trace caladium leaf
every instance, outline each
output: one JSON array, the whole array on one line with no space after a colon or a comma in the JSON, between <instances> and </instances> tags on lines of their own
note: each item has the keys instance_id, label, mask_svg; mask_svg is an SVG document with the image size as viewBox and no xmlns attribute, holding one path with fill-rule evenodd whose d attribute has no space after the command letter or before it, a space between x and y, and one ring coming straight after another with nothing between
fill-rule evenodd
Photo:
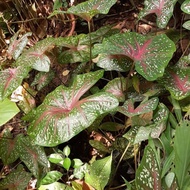
<instances>
[{"instance_id":1,"label":"caladium leaf","mask_svg":"<svg viewBox=\"0 0 190 190\"><path fill-rule=\"evenodd\" d=\"M17 138L13 138L12 134L10 133L9 129L5 129L7 130L4 132L3 136L0 140L0 152L1 158L5 166L6 165L10 164L16 161L19 157L19 155L17 147Z\"/></svg>"},{"instance_id":2,"label":"caladium leaf","mask_svg":"<svg viewBox=\"0 0 190 190\"><path fill-rule=\"evenodd\" d=\"M14 68L9 68L2 71L0 71L0 100L2 100L9 96L22 82L23 79L27 76L29 71L30 71L30 68L26 67L18 66L20 67Z\"/></svg>"},{"instance_id":3,"label":"caladium leaf","mask_svg":"<svg viewBox=\"0 0 190 190\"><path fill-rule=\"evenodd\" d=\"M29 128L28 133L35 142L37 144L44 146L55 146L59 144L67 141L92 124L98 116L111 111L115 109L118 105L118 100L114 96L109 93L105 92L101 92L96 94L80 100L81 96L95 84L103 75L103 70L98 71L76 76L71 87L59 86L51 93L47 95L43 103L38 107L36 111L36 115L32 123Z\"/></svg>"},{"instance_id":4,"label":"caladium leaf","mask_svg":"<svg viewBox=\"0 0 190 190\"><path fill-rule=\"evenodd\" d=\"M12 55L13 59L15 59L16 60L22 52L28 41L28 36L30 36L33 34L30 32L28 32L18 39L17 40L18 36L18 33L15 34L11 39L9 47L7 51L8 56L11 57Z\"/></svg>"},{"instance_id":5,"label":"caladium leaf","mask_svg":"<svg viewBox=\"0 0 190 190\"><path fill-rule=\"evenodd\" d=\"M114 55L104 54L100 54L98 57L93 60L93 61L98 64L96 65L99 66L101 68L105 69L107 71L114 71L112 70L123 72L130 70L130 68L132 64L131 59L130 61L127 57L120 55Z\"/></svg>"},{"instance_id":6,"label":"caladium leaf","mask_svg":"<svg viewBox=\"0 0 190 190\"><path fill-rule=\"evenodd\" d=\"M152 98L149 100L141 102L141 103L138 107L134 108L134 103L132 99L127 100L123 105L118 108L118 111L129 117L136 116L134 115L139 115L145 113L147 113L151 111L156 109L157 106L159 101L157 97L153 98Z\"/></svg>"},{"instance_id":7,"label":"caladium leaf","mask_svg":"<svg viewBox=\"0 0 190 190\"><path fill-rule=\"evenodd\" d=\"M136 183L137 189L142 190L140 189L153 190L161 190L161 179L159 166L157 162L156 155L156 154L153 149L149 146L146 146L145 151L144 149L144 154L139 167L138 168L136 172Z\"/></svg>"},{"instance_id":8,"label":"caladium leaf","mask_svg":"<svg viewBox=\"0 0 190 190\"><path fill-rule=\"evenodd\" d=\"M164 76L160 81L171 94L175 99L180 100L184 99L185 98L190 95L190 79L189 74L190 76L190 71L187 69L182 69L178 67L177 68L169 69L168 69L164 75Z\"/></svg>"},{"instance_id":9,"label":"caladium leaf","mask_svg":"<svg viewBox=\"0 0 190 190\"><path fill-rule=\"evenodd\" d=\"M71 6L67 11L67 13L73 14L78 16L89 22L95 15L100 14L107 14L112 6L118 1L116 0L90 0L86 1L77 5L78 6Z\"/></svg>"},{"instance_id":10,"label":"caladium leaf","mask_svg":"<svg viewBox=\"0 0 190 190\"><path fill-rule=\"evenodd\" d=\"M190 14L190 0L185 0L181 6L181 10L186 13L189 14Z\"/></svg>"},{"instance_id":11,"label":"caladium leaf","mask_svg":"<svg viewBox=\"0 0 190 190\"><path fill-rule=\"evenodd\" d=\"M32 86L38 85L37 86L37 90L40 90L51 82L55 75L55 74L51 69L50 72L41 72L36 75L34 80L31 85Z\"/></svg>"},{"instance_id":12,"label":"caladium leaf","mask_svg":"<svg viewBox=\"0 0 190 190\"><path fill-rule=\"evenodd\" d=\"M190 30L190 21L186 21L183 25L183 26L185 29Z\"/></svg>"},{"instance_id":13,"label":"caladium leaf","mask_svg":"<svg viewBox=\"0 0 190 190\"><path fill-rule=\"evenodd\" d=\"M126 79L123 77L119 77L121 78L116 78L112 80L104 87L104 91L108 92L112 94L117 98L119 102L124 102L125 100L125 95L124 93L126 89Z\"/></svg>"},{"instance_id":14,"label":"caladium leaf","mask_svg":"<svg viewBox=\"0 0 190 190\"><path fill-rule=\"evenodd\" d=\"M169 112L165 105L164 104L160 104L158 107L158 110L155 115L153 119L153 124L151 124L147 126L143 126L139 127L138 131L135 137L134 144L135 144L148 139L150 135L153 138L159 138L160 134L165 130L168 118Z\"/></svg>"},{"instance_id":15,"label":"caladium leaf","mask_svg":"<svg viewBox=\"0 0 190 190\"><path fill-rule=\"evenodd\" d=\"M177 1L178 0L145 0L144 5L145 5L144 9L140 12L139 16L139 20L140 19L145 16L149 14L155 13L157 17L157 26L160 28L165 28L170 19L173 14L173 12L174 6Z\"/></svg>"},{"instance_id":16,"label":"caladium leaf","mask_svg":"<svg viewBox=\"0 0 190 190\"><path fill-rule=\"evenodd\" d=\"M39 71L46 72L50 71L49 70L50 64L50 60L48 56L44 54L46 53L45 52L52 49L55 45L56 38L47 38L44 40L42 40L37 43L32 47L24 52L17 60L15 64L17 66L27 67L35 69Z\"/></svg>"},{"instance_id":17,"label":"caladium leaf","mask_svg":"<svg viewBox=\"0 0 190 190\"><path fill-rule=\"evenodd\" d=\"M1 181L0 182L0 189L5 190L25 190L32 176L31 173L29 173L25 171L24 170L22 165L19 165L16 170L13 171Z\"/></svg>"},{"instance_id":18,"label":"caladium leaf","mask_svg":"<svg viewBox=\"0 0 190 190\"><path fill-rule=\"evenodd\" d=\"M94 54L100 54L102 53L114 55L123 55L128 57L134 61L136 71L148 80L152 81L157 79L159 77L163 76L164 70L171 58L176 48L174 43L164 34L159 35L154 37L148 37L132 32L128 33L123 33L113 35L103 40L102 44L96 44L94 47Z\"/></svg>"},{"instance_id":19,"label":"caladium leaf","mask_svg":"<svg viewBox=\"0 0 190 190\"><path fill-rule=\"evenodd\" d=\"M35 145L30 141L32 140L28 137L29 136L25 137L21 135L18 138L18 150L20 157L21 161L23 161L28 168L33 174L37 179L39 176L39 167L40 165L46 168L50 167L49 166L49 162L43 149L43 148L37 145Z\"/></svg>"},{"instance_id":20,"label":"caladium leaf","mask_svg":"<svg viewBox=\"0 0 190 190\"><path fill-rule=\"evenodd\" d=\"M51 171L47 173L45 177L41 180L40 184L43 185L45 185L53 183L57 181L61 178L63 174L61 172L57 171Z\"/></svg>"},{"instance_id":21,"label":"caladium leaf","mask_svg":"<svg viewBox=\"0 0 190 190\"><path fill-rule=\"evenodd\" d=\"M15 103L6 98L7 99L5 99L1 102L0 103L0 126L1 126L7 122L11 119L18 113L19 113L20 110L19 109Z\"/></svg>"}]
</instances>

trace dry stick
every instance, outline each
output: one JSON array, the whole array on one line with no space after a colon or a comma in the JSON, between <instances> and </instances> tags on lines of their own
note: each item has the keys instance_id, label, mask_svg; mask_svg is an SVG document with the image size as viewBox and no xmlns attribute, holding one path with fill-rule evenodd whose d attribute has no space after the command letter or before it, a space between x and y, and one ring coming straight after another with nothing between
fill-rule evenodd
<instances>
[{"instance_id":1,"label":"dry stick","mask_svg":"<svg viewBox=\"0 0 190 190\"><path fill-rule=\"evenodd\" d=\"M113 180L115 176L120 164L124 157L127 151L130 146L130 142L129 142L124 151L120 158L115 170L114 174L112 178ZM110 188L112 184L113 183L110 183L109 188L110 190Z\"/></svg>"}]
</instances>

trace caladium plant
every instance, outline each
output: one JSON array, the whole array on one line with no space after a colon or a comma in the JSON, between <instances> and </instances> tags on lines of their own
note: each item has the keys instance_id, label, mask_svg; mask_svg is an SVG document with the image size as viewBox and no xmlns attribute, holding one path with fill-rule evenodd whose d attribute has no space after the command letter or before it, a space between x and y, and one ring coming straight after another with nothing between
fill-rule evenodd
<instances>
[{"instance_id":1,"label":"caladium plant","mask_svg":"<svg viewBox=\"0 0 190 190\"><path fill-rule=\"evenodd\" d=\"M145 16L152 13L156 14L157 18L157 24L159 28L165 28L169 21L173 13L174 6L177 1L178 0L145 0L144 3L145 7L144 8L140 13L139 15L139 19L140 19Z\"/></svg>"},{"instance_id":2,"label":"caladium plant","mask_svg":"<svg viewBox=\"0 0 190 190\"><path fill-rule=\"evenodd\" d=\"M164 34L152 37L148 37L132 32L128 32L130 33L116 34L111 36L103 40L102 44L96 44L94 48L94 54L101 54L103 53L113 55L120 55L129 57L130 59L134 61L136 71L140 74L145 78L150 81L156 80L159 77L163 76L164 70L167 65L172 57L175 50L175 44Z\"/></svg>"},{"instance_id":3,"label":"caladium plant","mask_svg":"<svg viewBox=\"0 0 190 190\"><path fill-rule=\"evenodd\" d=\"M190 62L190 56L186 56L182 58L181 58L177 65L175 67L171 67L167 69L163 77L159 80L171 94L175 99L180 100L181 100L189 96L190 94L190 77L189 79L190 71L189 66L188 66Z\"/></svg>"},{"instance_id":4,"label":"caladium plant","mask_svg":"<svg viewBox=\"0 0 190 190\"><path fill-rule=\"evenodd\" d=\"M35 116L29 128L28 133L35 143L42 146L55 146L62 143L67 141L80 132L91 125L99 115L112 111L118 106L118 100L111 93L105 92L101 92L85 98L80 99L103 75L103 71L99 69L99 71L87 73L88 74L79 75L74 78L73 84L69 87L61 86L57 87L54 91L47 95L43 103L37 108Z\"/></svg>"}]
</instances>

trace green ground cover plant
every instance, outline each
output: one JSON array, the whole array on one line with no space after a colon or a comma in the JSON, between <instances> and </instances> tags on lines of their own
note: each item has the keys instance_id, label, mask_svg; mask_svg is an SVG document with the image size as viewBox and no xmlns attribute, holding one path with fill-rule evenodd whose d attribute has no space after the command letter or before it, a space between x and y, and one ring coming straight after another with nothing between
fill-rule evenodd
<instances>
[{"instance_id":1,"label":"green ground cover plant","mask_svg":"<svg viewBox=\"0 0 190 190\"><path fill-rule=\"evenodd\" d=\"M181 54L178 60L174 59L177 53L178 41L183 38L177 29L170 30L166 28L174 12L175 5L180 3L180 7L184 14L190 14L190 0L180 2L168 0L144 0L144 7L137 16L139 20L150 14L155 14L158 29L165 29L163 33L149 33L145 35L132 31L122 32L111 25L102 26L96 30L92 30L93 19L101 15L106 15L114 4L116 4L117 0L88 0L63 10L59 8L65 3L53 5L55 9L49 17L51 19L58 15L72 14L87 23L89 33L63 37L48 37L41 40L31 47L26 47L32 32L27 32L20 37L18 32L13 36L7 50L9 56L14 60L11 64L7 62L1 65L0 76L0 126L3 130L0 140L0 158L3 164L3 170L7 165L12 168L9 174L0 173L0 189L19 190L25 189L31 179L37 179L36 188L40 190L53 189L73 189L77 190L88 189L102 190L106 189L153 190L185 190L190 189L190 139L190 98L190 55ZM72 156L72 148L68 145L71 140L85 130L89 133L99 130L117 134L114 140L109 140L109 145L95 139L88 142L102 157L92 157L88 162ZM36 96L43 88L51 83L56 74L51 67L55 64L60 65L75 65L67 84L60 84L40 100L39 104L35 103ZM3 128L7 122L20 112L25 133L14 135L8 127ZM131 179L118 172L121 165L133 165L134 175ZM186 20L183 24L185 35L189 36L190 24ZM114 186L116 174L123 182ZM23 89L19 93L14 91L19 88ZM27 80L30 85L23 84ZM83 181L80 184L76 179ZM69 183L64 182L65 177Z\"/></svg>"}]
</instances>

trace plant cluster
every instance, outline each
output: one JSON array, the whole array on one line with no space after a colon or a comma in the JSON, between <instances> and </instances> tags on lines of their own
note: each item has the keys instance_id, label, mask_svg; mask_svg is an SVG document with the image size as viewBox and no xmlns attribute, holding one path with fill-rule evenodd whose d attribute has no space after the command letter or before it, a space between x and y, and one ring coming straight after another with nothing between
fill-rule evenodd
<instances>
[{"instance_id":1,"label":"plant cluster","mask_svg":"<svg viewBox=\"0 0 190 190\"><path fill-rule=\"evenodd\" d=\"M65 1L59 4L56 0L54 12L50 15L50 19L59 14L72 14L87 22L89 33L74 35L66 37L49 37L37 42L33 47L25 48L32 33L28 32L20 37L18 32L12 37L7 53L15 61L10 65L5 63L1 65L0 78L0 127L4 125L18 113L21 112L25 134L14 135L8 127L4 128L0 140L0 157L4 166L13 166L11 171L7 176L0 172L0 189L20 190L25 189L32 177L37 179L37 188L41 190L50 189L90 189L102 190L106 188L115 189L112 185L121 162L128 163L132 158L134 165L135 173L132 181L123 177L123 187L128 189L149 190L172 190L176 189L185 190L190 188L190 138L189 118L190 110L190 55L183 54L177 62L174 58L177 50L178 41L183 37L176 29L167 29L158 34L154 33L143 35L136 32L122 32L109 24L92 31L93 18L103 14L108 14L109 10L118 1L114 0L89 0L64 10L59 9ZM88 164L80 159L70 157L72 150L64 144L84 130L89 132L98 130L110 131L114 134L120 132L120 136L111 141L109 146L97 140L89 140L90 145L96 149L103 158L92 158ZM137 16L139 20L150 14L154 13L157 18L156 23L158 28L165 29L173 14L177 0L144 0L144 7ZM43 98L38 106L34 97L53 80L56 75L52 68L52 64L74 64L78 66L73 70L67 85L61 84ZM184 0L180 6L184 14L190 14L190 0ZM183 25L187 34L190 29L190 21L186 21ZM32 82L25 83L30 77L34 70L36 75ZM66 177L70 184L65 184L60 181ZM59 146L64 145L63 151ZM74 179L80 179L80 183Z\"/></svg>"}]
</instances>

